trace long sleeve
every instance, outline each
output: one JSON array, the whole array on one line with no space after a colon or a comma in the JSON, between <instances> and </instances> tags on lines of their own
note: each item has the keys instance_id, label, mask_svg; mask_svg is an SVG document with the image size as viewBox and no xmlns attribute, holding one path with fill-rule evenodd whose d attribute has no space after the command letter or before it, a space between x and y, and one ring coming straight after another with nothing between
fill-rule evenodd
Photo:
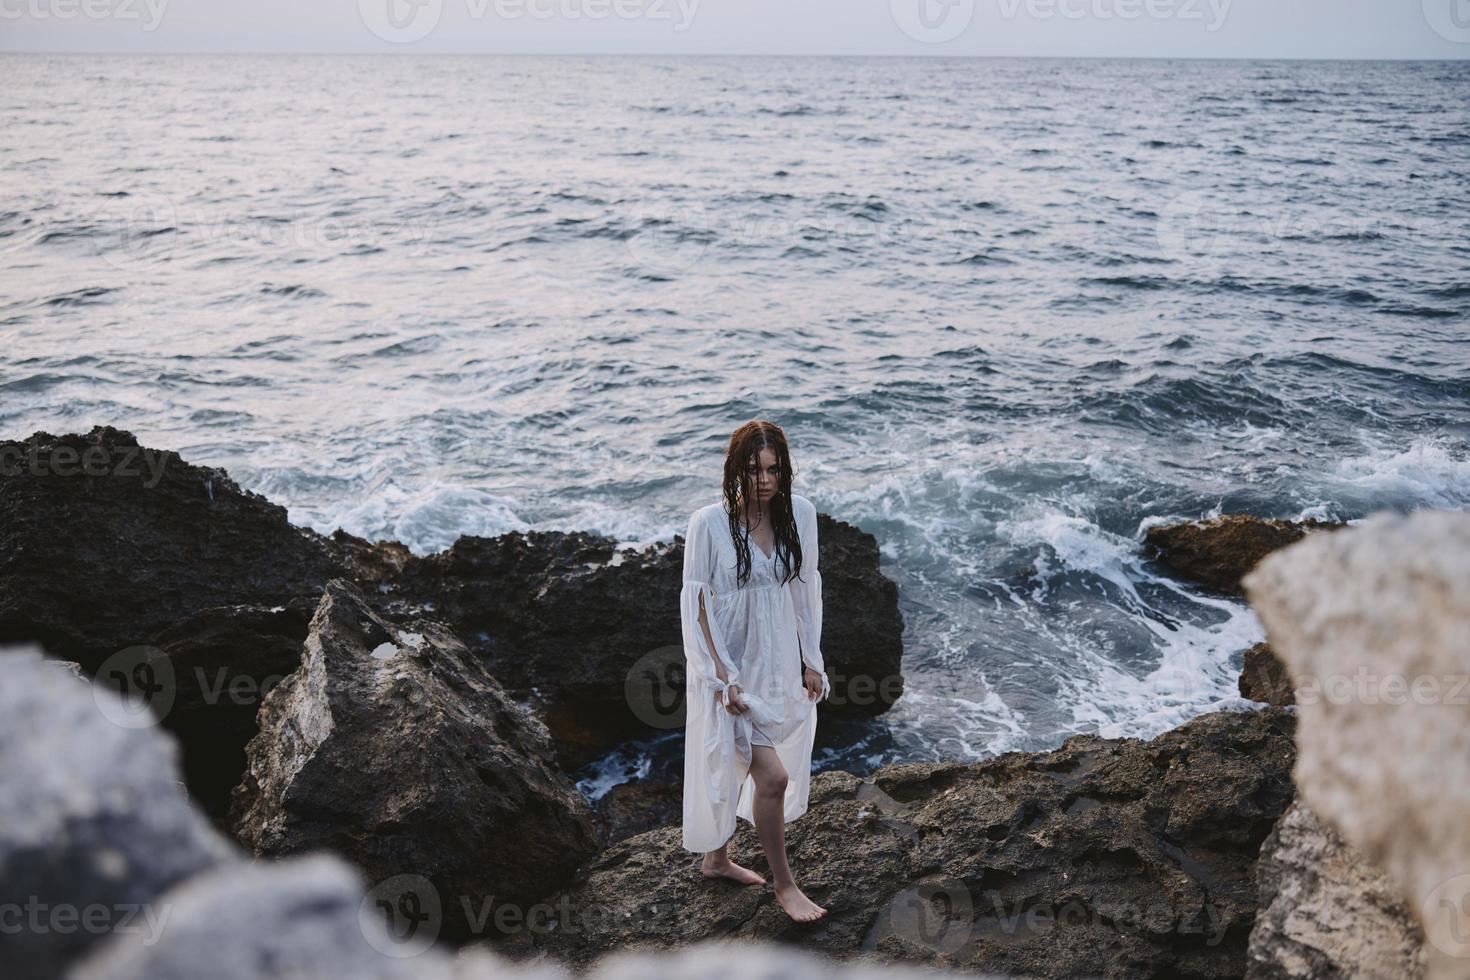
<instances>
[{"instance_id":1,"label":"long sleeve","mask_svg":"<svg viewBox=\"0 0 1470 980\"><path fill-rule=\"evenodd\" d=\"M819 547L815 506L801 497L804 504L797 515L803 562L799 578L792 581L792 597L798 625L802 662L822 676L822 700L830 695L830 681L826 674L821 644L823 618L822 581L819 565Z\"/></svg>"},{"instance_id":2,"label":"long sleeve","mask_svg":"<svg viewBox=\"0 0 1470 980\"><path fill-rule=\"evenodd\" d=\"M740 683L740 672L730 657L715 617L715 599L711 584L714 577L716 553L707 522L701 519L701 512L697 510L692 517L685 537L681 599L681 618L686 667L691 676L701 677L709 687L723 693L728 685ZM709 632L716 646L712 652L699 621L700 596L703 596ZM721 682L715 667L717 656L727 679Z\"/></svg>"}]
</instances>

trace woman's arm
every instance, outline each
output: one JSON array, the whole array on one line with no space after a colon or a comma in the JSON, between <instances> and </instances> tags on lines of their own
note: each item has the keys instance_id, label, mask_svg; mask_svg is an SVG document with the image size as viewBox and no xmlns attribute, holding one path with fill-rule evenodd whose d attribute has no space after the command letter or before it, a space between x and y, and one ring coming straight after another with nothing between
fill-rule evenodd
<instances>
[{"instance_id":1,"label":"woman's arm","mask_svg":"<svg viewBox=\"0 0 1470 980\"><path fill-rule=\"evenodd\" d=\"M743 700L726 692L740 683L740 673L730 657L717 627L712 627L706 597L713 601L712 582L717 559L708 527L700 519L700 511L695 511L691 518L685 541L681 598L681 618L686 667L693 675L703 678L707 688L727 697L733 697L743 710Z\"/></svg>"},{"instance_id":2,"label":"woman's arm","mask_svg":"<svg viewBox=\"0 0 1470 980\"><path fill-rule=\"evenodd\" d=\"M706 645L714 662L714 669L717 677L723 682L728 682L724 669L713 652L715 648L714 640L710 630L705 608L703 591L699 595L699 624L704 634Z\"/></svg>"},{"instance_id":3,"label":"woman's arm","mask_svg":"<svg viewBox=\"0 0 1470 980\"><path fill-rule=\"evenodd\" d=\"M798 530L802 546L803 566L798 579L792 582L792 595L797 621L801 658L805 668L820 676L820 698L824 699L830 695L830 682L826 674L821 645L823 615L822 582L815 506L804 497L794 497Z\"/></svg>"}]
</instances>

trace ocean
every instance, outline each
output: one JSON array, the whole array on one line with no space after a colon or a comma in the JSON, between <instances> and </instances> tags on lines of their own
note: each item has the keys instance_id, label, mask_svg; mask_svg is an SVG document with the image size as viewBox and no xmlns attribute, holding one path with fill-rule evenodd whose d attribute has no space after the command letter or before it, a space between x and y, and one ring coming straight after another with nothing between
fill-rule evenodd
<instances>
[{"instance_id":1,"label":"ocean","mask_svg":"<svg viewBox=\"0 0 1470 980\"><path fill-rule=\"evenodd\" d=\"M1209 709L1236 707L1240 652L1263 636L1248 606L1163 578L1138 548L1147 525L1222 513L1354 519L1380 509L1470 507L1470 63L668 57L0 56L7 83L0 95L0 430L7 439L115 424L284 504L295 522L438 551L463 534L583 528L638 546L683 533L691 510L716 499L727 435L751 417L776 420L792 440L796 491L876 537L905 618L905 698L877 723L823 726L815 763L864 773L884 762L983 758L1005 750L1049 748L1076 731L1148 737ZM580 775L590 795L631 776L677 773L679 733L626 749Z\"/></svg>"}]
</instances>

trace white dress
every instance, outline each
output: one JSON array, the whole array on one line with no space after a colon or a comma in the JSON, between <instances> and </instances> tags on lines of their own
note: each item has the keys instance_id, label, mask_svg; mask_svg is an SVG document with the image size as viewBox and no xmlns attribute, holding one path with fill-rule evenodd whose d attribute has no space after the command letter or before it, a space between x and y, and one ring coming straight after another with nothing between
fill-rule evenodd
<instances>
[{"instance_id":1,"label":"white dress","mask_svg":"<svg viewBox=\"0 0 1470 980\"><path fill-rule=\"evenodd\" d=\"M790 495L803 555L801 578L782 584L783 560L773 552L769 557L750 539L751 567L746 584L736 585L736 554L723 501L707 505L693 512L685 539L681 615L686 667L686 735L683 798L683 847L700 854L720 848L734 832L737 816L753 824L754 779L749 774L752 744L772 745L788 774L783 819L788 822L802 816L808 807L812 749L817 719L816 702L831 694L820 646L822 607L815 505L802 495ZM736 683L750 711L732 716L714 697ZM699 622L699 599L702 594L716 654L729 680L721 682ZM802 680L802 662L822 675L821 698L809 699Z\"/></svg>"}]
</instances>

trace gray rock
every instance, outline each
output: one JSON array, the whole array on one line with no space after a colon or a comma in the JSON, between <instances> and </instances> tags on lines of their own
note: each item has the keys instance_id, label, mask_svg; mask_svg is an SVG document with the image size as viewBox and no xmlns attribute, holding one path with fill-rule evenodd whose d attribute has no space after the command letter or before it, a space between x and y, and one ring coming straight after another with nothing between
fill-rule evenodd
<instances>
[{"instance_id":1,"label":"gray rock","mask_svg":"<svg viewBox=\"0 0 1470 980\"><path fill-rule=\"evenodd\" d=\"M56 977L63 965L116 929L124 928L164 891L184 878L239 855L178 792L177 745L142 715L129 710L117 696L43 660L40 651L11 649L0 652L0 883L4 902L20 904L26 916L22 930L4 937L6 976L12 980Z\"/></svg>"},{"instance_id":2,"label":"gray rock","mask_svg":"<svg viewBox=\"0 0 1470 980\"><path fill-rule=\"evenodd\" d=\"M1313 536L1266 558L1243 583L1275 650L1295 680L1300 723L1295 778L1303 800L1393 881L1422 922L1432 980L1465 977L1470 971L1470 655L1470 514L1422 511L1406 516L1380 512L1348 530Z\"/></svg>"},{"instance_id":3,"label":"gray rock","mask_svg":"<svg viewBox=\"0 0 1470 980\"><path fill-rule=\"evenodd\" d=\"M1419 980L1425 973L1424 937L1415 919L1392 882L1299 801L1285 813L1263 846L1257 871L1261 908L1249 942L1247 980Z\"/></svg>"},{"instance_id":4,"label":"gray rock","mask_svg":"<svg viewBox=\"0 0 1470 980\"><path fill-rule=\"evenodd\" d=\"M258 716L260 732L247 746L248 770L235 798L231 822L237 838L261 855L279 855L325 847L348 857L376 883L403 874L424 874L442 899L447 934L472 934L482 910L496 905L530 903L559 885L598 848L591 809L553 761L549 733L535 716L509 698L479 660L440 624L420 620L396 626L373 614L354 585L334 579L313 616L299 669L268 694Z\"/></svg>"}]
</instances>

